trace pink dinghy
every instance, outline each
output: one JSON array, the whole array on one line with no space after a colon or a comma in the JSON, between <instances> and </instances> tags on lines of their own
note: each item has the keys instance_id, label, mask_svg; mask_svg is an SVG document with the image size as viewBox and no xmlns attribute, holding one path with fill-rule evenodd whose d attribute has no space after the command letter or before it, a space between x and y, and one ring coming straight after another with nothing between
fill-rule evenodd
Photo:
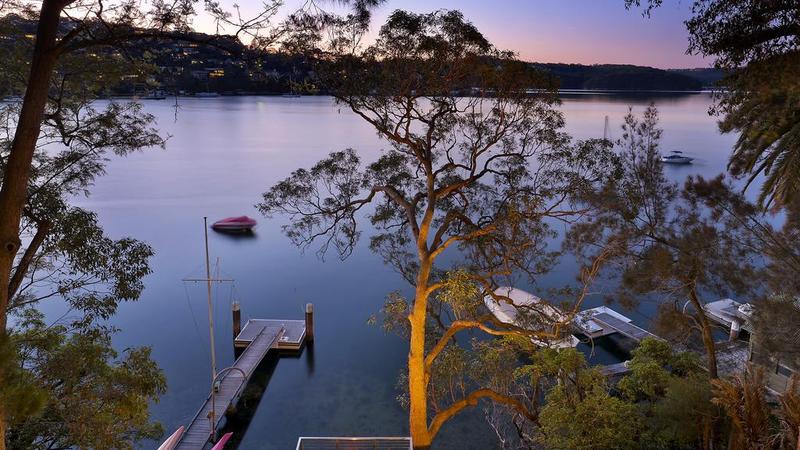
<instances>
[{"instance_id":1,"label":"pink dinghy","mask_svg":"<svg viewBox=\"0 0 800 450\"><path fill-rule=\"evenodd\" d=\"M213 446L211 450L223 450L226 444L232 436L233 432L229 432L225 434L224 434L220 440Z\"/></svg>"},{"instance_id":2,"label":"pink dinghy","mask_svg":"<svg viewBox=\"0 0 800 450\"><path fill-rule=\"evenodd\" d=\"M254 226L258 223L253 219L246 216L239 216L237 217L230 217L214 222L211 226L211 228L217 231L242 232L251 231Z\"/></svg>"},{"instance_id":3,"label":"pink dinghy","mask_svg":"<svg viewBox=\"0 0 800 450\"><path fill-rule=\"evenodd\" d=\"M158 447L158 450L171 450L175 448L180 440L185 430L185 426L180 426L177 430Z\"/></svg>"}]
</instances>

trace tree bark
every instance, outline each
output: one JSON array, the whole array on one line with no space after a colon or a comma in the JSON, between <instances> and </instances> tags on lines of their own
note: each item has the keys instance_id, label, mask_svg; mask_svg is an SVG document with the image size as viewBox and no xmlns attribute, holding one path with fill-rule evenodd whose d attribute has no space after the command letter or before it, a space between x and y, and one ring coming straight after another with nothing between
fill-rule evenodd
<instances>
[{"instance_id":1,"label":"tree bark","mask_svg":"<svg viewBox=\"0 0 800 450\"><path fill-rule=\"evenodd\" d=\"M707 368L711 379L715 379L718 378L718 373L716 351L711 325L703 310L703 306L694 288L691 288L689 294L690 299L693 305L697 310L697 319L700 323L703 341L707 356Z\"/></svg>"},{"instance_id":2,"label":"tree bark","mask_svg":"<svg viewBox=\"0 0 800 450\"><path fill-rule=\"evenodd\" d=\"M21 215L26 201L28 184L30 176L32 160L40 132L52 74L58 57L56 42L60 16L64 4L51 0L43 0L41 8L28 81L19 118L0 189L0 333L6 334L10 282L14 261L21 244L19 235ZM7 412L0 404L0 450L5 450L7 423Z\"/></svg>"},{"instance_id":3,"label":"tree bark","mask_svg":"<svg viewBox=\"0 0 800 450\"><path fill-rule=\"evenodd\" d=\"M410 432L415 449L430 449L432 438L428 429L427 406L427 396L428 374L425 363L425 341L428 291L427 286L432 265L428 258L423 258L421 262L416 285L413 309L409 317L411 332L408 359L408 373L410 412L409 417Z\"/></svg>"},{"instance_id":4,"label":"tree bark","mask_svg":"<svg viewBox=\"0 0 800 450\"><path fill-rule=\"evenodd\" d=\"M42 5L37 30L30 72L21 110L0 190L0 241L2 245L0 249L0 332L5 333L7 318L8 296L11 273L14 261L21 244L19 236L21 215L26 200L32 160L41 128L51 78L58 56L55 47L62 4L51 0L45 0Z\"/></svg>"},{"instance_id":5,"label":"tree bark","mask_svg":"<svg viewBox=\"0 0 800 450\"><path fill-rule=\"evenodd\" d=\"M43 221L38 224L37 230L28 246L20 259L14 272L10 279L8 291L9 302L13 299L21 285L25 276L39 249L52 228L52 224L48 221Z\"/></svg>"},{"instance_id":6,"label":"tree bark","mask_svg":"<svg viewBox=\"0 0 800 450\"><path fill-rule=\"evenodd\" d=\"M528 409L522 402L509 396L501 394L489 388L483 388L472 392L466 397L454 403L447 409L437 414L433 419L430 428L430 434L432 438L435 437L442 425L461 411L468 407L473 407L477 405L479 400L483 398L487 398L497 403L504 404L513 408L520 414L532 421L537 420L536 414L531 413Z\"/></svg>"}]
</instances>

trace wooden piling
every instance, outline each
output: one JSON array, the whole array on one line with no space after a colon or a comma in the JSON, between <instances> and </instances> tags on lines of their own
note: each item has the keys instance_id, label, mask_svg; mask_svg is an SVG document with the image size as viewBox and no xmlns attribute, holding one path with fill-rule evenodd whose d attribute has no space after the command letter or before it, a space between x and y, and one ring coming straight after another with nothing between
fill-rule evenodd
<instances>
[{"instance_id":1,"label":"wooden piling","mask_svg":"<svg viewBox=\"0 0 800 450\"><path fill-rule=\"evenodd\" d=\"M238 301L233 301L231 307L232 305L232 323L233 337L234 339L240 334L241 330L241 316L240 305Z\"/></svg>"},{"instance_id":2,"label":"wooden piling","mask_svg":"<svg viewBox=\"0 0 800 450\"><path fill-rule=\"evenodd\" d=\"M305 315L306 335L306 340L309 342L314 342L313 313L313 303L306 303Z\"/></svg>"},{"instance_id":3,"label":"wooden piling","mask_svg":"<svg viewBox=\"0 0 800 450\"><path fill-rule=\"evenodd\" d=\"M733 341L737 340L740 333L742 324L737 320L735 319L731 321L731 323L729 335L729 341Z\"/></svg>"}]
</instances>

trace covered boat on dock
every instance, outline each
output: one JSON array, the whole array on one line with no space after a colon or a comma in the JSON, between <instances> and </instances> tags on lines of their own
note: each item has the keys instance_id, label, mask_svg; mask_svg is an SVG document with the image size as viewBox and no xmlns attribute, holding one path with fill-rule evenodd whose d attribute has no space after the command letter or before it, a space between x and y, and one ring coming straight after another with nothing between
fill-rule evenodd
<instances>
[{"instance_id":1,"label":"covered boat on dock","mask_svg":"<svg viewBox=\"0 0 800 450\"><path fill-rule=\"evenodd\" d=\"M556 307L536 296L523 290L511 287L499 287L494 292L496 296L505 297L511 301L498 301L491 295L487 295L484 299L484 303L495 318L502 322L529 330L555 334L556 330L554 325L560 324L562 328L559 333L560 336L550 339L542 339L531 336L531 340L536 346L552 348L562 348L575 347L580 341L570 333L570 322L565 314Z\"/></svg>"}]
</instances>

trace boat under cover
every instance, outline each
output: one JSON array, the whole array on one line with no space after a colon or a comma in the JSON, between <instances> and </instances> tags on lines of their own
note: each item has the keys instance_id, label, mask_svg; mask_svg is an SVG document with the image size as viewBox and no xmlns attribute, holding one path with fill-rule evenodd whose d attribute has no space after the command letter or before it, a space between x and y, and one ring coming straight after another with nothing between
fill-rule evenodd
<instances>
[{"instance_id":1,"label":"boat under cover","mask_svg":"<svg viewBox=\"0 0 800 450\"><path fill-rule=\"evenodd\" d=\"M484 299L484 303L490 311L499 321L533 331L552 332L551 324L560 323L564 325L569 323L567 316L556 307L544 301L538 297L523 290L511 287L499 287L494 292L497 296L507 297L513 304L506 301L497 301L492 295L487 295ZM575 347L580 341L567 332L562 337L549 339L539 339L532 336L531 341L536 345L541 347L558 348ZM525 314L519 314L521 308L526 310L528 315L538 316L538 320L528 320L524 319ZM534 323L543 319L545 323Z\"/></svg>"},{"instance_id":2,"label":"boat under cover","mask_svg":"<svg viewBox=\"0 0 800 450\"><path fill-rule=\"evenodd\" d=\"M231 217L225 218L213 223L211 226L213 230L228 231L249 231L257 224L256 220L246 216L238 216L236 217Z\"/></svg>"}]
</instances>

